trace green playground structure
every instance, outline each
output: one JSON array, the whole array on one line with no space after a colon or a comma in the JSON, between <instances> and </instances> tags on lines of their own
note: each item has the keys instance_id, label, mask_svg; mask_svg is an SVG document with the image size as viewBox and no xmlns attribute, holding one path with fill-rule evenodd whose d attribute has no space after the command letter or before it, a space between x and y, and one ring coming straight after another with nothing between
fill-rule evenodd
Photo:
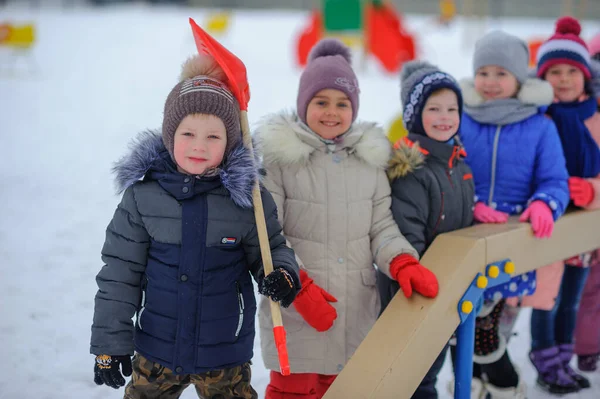
<instances>
[{"instance_id":1,"label":"green playground structure","mask_svg":"<svg viewBox=\"0 0 600 399\"><path fill-rule=\"evenodd\" d=\"M358 42L364 49L365 55L373 54L387 72L398 72L404 62L414 59L416 55L415 42L414 37L403 29L401 17L396 11L391 4L380 0L321 0L321 8L312 11L308 25L301 33L297 42L297 60L300 66L306 65L309 53L313 46L324 37L335 37L352 46Z\"/></svg>"}]
</instances>

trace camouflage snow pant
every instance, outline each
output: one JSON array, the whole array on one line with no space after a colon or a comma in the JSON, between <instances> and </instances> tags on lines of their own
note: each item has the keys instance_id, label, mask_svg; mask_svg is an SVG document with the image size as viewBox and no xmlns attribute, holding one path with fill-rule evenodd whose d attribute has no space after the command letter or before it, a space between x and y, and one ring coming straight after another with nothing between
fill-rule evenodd
<instances>
[{"instance_id":1,"label":"camouflage snow pant","mask_svg":"<svg viewBox=\"0 0 600 399\"><path fill-rule=\"evenodd\" d=\"M203 399L257 399L258 395L251 385L251 374L250 363L228 369L210 371L205 373L192 375L188 374L176 375L170 369L153 362L136 353L133 359L133 372L132 377L125 389L124 399L177 399L190 384L194 385L199 397Z\"/></svg>"}]
</instances>

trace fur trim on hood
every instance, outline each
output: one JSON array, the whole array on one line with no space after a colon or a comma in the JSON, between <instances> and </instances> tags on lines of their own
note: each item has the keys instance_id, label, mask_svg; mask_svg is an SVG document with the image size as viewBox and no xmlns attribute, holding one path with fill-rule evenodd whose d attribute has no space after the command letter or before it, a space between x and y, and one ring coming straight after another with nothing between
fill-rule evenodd
<instances>
[{"instance_id":1,"label":"fur trim on hood","mask_svg":"<svg viewBox=\"0 0 600 399\"><path fill-rule=\"evenodd\" d=\"M119 194L132 185L143 178L149 170L160 162L170 162L170 158L163 142L161 132L148 130L137 135L129 145L129 153L115 163L112 170L115 175L115 183ZM219 171L222 184L236 205L245 208L252 208L252 190L258 174L257 167L251 153L247 148L240 144L238 147L234 148Z\"/></svg>"},{"instance_id":2,"label":"fur trim on hood","mask_svg":"<svg viewBox=\"0 0 600 399\"><path fill-rule=\"evenodd\" d=\"M405 176L413 172L424 164L425 160L425 155L421 152L421 148L417 142L411 146L404 140L400 140L399 146L393 153L392 157L389 162L388 175L388 179L393 180Z\"/></svg>"},{"instance_id":3,"label":"fur trim on hood","mask_svg":"<svg viewBox=\"0 0 600 399\"><path fill-rule=\"evenodd\" d=\"M311 154L321 146L324 146L314 133L309 132L304 129L296 113L288 110L266 116L260 121L255 132L255 136L265 163L277 163L282 165L307 164ZM349 149L359 158L369 165L382 169L386 169L391 153L391 146L381 127L369 122L355 122L350 130L346 135L344 141ZM308 137L314 135L314 140L304 140L300 137Z\"/></svg>"},{"instance_id":4,"label":"fur trim on hood","mask_svg":"<svg viewBox=\"0 0 600 399\"><path fill-rule=\"evenodd\" d=\"M552 86L546 81L535 78L529 78L522 84L516 98L525 104L531 104L539 107L551 105L554 95ZM473 107L479 106L484 103L484 99L480 95L475 89L474 84L474 79L469 78L461 80L459 84L463 95L464 104Z\"/></svg>"}]
</instances>

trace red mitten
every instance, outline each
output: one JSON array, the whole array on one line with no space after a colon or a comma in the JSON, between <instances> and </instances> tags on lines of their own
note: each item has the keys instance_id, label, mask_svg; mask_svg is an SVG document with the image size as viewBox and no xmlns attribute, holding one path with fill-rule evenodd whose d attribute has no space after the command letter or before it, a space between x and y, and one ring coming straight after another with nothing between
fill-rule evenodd
<instances>
[{"instance_id":1,"label":"red mitten","mask_svg":"<svg viewBox=\"0 0 600 399\"><path fill-rule=\"evenodd\" d=\"M532 202L528 208L524 211L519 220L522 222L530 221L534 234L538 238L551 237L553 231L554 223L552 212L545 202L537 200Z\"/></svg>"},{"instance_id":2,"label":"red mitten","mask_svg":"<svg viewBox=\"0 0 600 399\"><path fill-rule=\"evenodd\" d=\"M437 296L439 289L437 278L431 271L422 265L412 256L407 254L401 254L393 259L390 265L390 274L399 284L405 296L409 298L412 294L413 289L424 296L432 298Z\"/></svg>"},{"instance_id":3,"label":"red mitten","mask_svg":"<svg viewBox=\"0 0 600 399\"><path fill-rule=\"evenodd\" d=\"M337 317L336 309L329 302L337 302L337 299L316 284L314 282L302 268L300 271L300 277L302 288L293 302L294 307L307 323L320 332L326 331L332 327L334 321Z\"/></svg>"},{"instance_id":4,"label":"red mitten","mask_svg":"<svg viewBox=\"0 0 600 399\"><path fill-rule=\"evenodd\" d=\"M503 212L495 210L481 202L477 202L474 208L474 219L479 222L484 223L507 223L509 215Z\"/></svg>"},{"instance_id":5,"label":"red mitten","mask_svg":"<svg viewBox=\"0 0 600 399\"><path fill-rule=\"evenodd\" d=\"M570 192L570 197L573 201L575 205L580 207L584 207L590 204L594 199L594 190L593 186L590 182L585 179L577 177L572 177L568 179L568 184Z\"/></svg>"}]
</instances>

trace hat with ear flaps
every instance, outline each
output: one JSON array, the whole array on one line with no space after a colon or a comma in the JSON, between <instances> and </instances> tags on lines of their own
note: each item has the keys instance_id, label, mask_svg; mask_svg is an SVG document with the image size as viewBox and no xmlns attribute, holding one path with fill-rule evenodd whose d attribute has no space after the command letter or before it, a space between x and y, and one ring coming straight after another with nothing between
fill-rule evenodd
<instances>
[{"instance_id":1,"label":"hat with ear flaps","mask_svg":"<svg viewBox=\"0 0 600 399\"><path fill-rule=\"evenodd\" d=\"M426 102L430 95L437 91L445 88L455 92L457 99L459 115L462 115L463 100L461 90L455 79L450 75L441 71L435 66L425 61L409 61L403 65L400 76L401 80L401 101L403 109L403 118L406 129L412 133L426 135L422 122L422 113Z\"/></svg>"}]
</instances>

